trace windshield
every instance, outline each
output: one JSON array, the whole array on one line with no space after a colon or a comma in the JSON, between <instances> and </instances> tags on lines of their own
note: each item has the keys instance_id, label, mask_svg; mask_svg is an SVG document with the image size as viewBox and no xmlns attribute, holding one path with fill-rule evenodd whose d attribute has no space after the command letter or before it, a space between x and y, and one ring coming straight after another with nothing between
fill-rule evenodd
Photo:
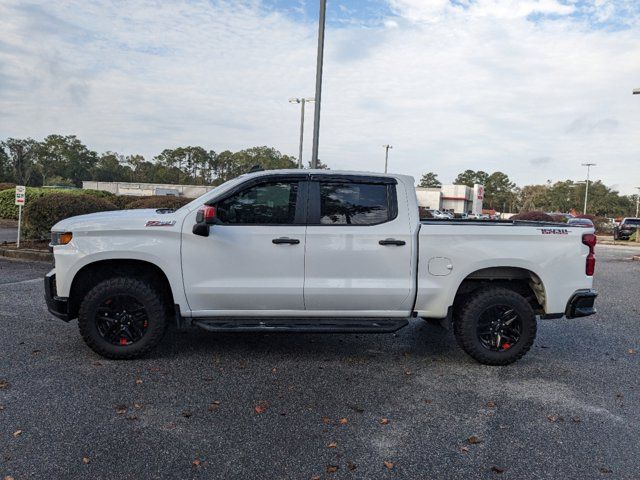
<instances>
[{"instance_id":1,"label":"windshield","mask_svg":"<svg viewBox=\"0 0 640 480\"><path fill-rule=\"evenodd\" d=\"M640 225L640 219L625 219L623 223L625 225L632 225L636 226Z\"/></svg>"}]
</instances>

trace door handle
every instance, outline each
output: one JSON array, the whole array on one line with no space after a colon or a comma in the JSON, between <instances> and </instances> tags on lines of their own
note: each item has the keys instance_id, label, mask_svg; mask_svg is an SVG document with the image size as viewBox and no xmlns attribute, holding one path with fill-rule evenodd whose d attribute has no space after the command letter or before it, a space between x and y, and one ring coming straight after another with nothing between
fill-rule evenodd
<instances>
[{"instance_id":1,"label":"door handle","mask_svg":"<svg viewBox=\"0 0 640 480\"><path fill-rule=\"evenodd\" d=\"M295 239L284 237L279 237L281 238L276 238L272 240L273 245L274 244L299 244L300 240L299 239Z\"/></svg>"},{"instance_id":2,"label":"door handle","mask_svg":"<svg viewBox=\"0 0 640 480\"><path fill-rule=\"evenodd\" d=\"M398 240L390 238L382 240L381 239L378 243L385 246L390 245L402 246L406 244L406 242L402 240Z\"/></svg>"}]
</instances>

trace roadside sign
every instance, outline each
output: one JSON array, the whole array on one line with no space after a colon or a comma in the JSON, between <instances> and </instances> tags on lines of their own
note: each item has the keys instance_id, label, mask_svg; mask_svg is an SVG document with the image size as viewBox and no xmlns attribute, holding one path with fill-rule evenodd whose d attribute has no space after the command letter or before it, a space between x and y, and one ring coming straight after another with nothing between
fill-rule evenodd
<instances>
[{"instance_id":1,"label":"roadside sign","mask_svg":"<svg viewBox=\"0 0 640 480\"><path fill-rule=\"evenodd\" d=\"M18 185L16 186L15 197L15 205L17 205L21 206L25 204L26 198L26 187L24 186Z\"/></svg>"},{"instance_id":2,"label":"roadside sign","mask_svg":"<svg viewBox=\"0 0 640 480\"><path fill-rule=\"evenodd\" d=\"M17 185L15 195L15 205L19 206L18 217L18 221L17 244L17 248L20 248L21 231L22 209L26 201L26 187L21 185Z\"/></svg>"}]
</instances>

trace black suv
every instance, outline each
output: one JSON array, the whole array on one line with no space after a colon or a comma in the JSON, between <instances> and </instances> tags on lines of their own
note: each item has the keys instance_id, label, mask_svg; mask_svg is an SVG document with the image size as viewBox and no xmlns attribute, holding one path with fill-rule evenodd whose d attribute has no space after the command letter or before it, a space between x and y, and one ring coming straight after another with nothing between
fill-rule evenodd
<instances>
[{"instance_id":1,"label":"black suv","mask_svg":"<svg viewBox=\"0 0 640 480\"><path fill-rule=\"evenodd\" d=\"M624 218L620 223L620 224L615 226L613 232L614 240L628 240L633 233L640 228L640 218Z\"/></svg>"}]
</instances>

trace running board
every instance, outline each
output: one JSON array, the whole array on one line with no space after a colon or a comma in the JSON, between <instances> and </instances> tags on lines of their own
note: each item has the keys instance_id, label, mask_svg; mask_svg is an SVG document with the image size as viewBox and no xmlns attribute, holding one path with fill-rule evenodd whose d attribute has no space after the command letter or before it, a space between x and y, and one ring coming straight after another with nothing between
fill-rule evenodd
<instances>
[{"instance_id":1,"label":"running board","mask_svg":"<svg viewBox=\"0 0 640 480\"><path fill-rule=\"evenodd\" d=\"M280 332L303 333L388 333L395 332L409 323L408 318L282 318L246 318L226 317L224 318L193 318L191 324L208 331L223 332Z\"/></svg>"}]
</instances>

